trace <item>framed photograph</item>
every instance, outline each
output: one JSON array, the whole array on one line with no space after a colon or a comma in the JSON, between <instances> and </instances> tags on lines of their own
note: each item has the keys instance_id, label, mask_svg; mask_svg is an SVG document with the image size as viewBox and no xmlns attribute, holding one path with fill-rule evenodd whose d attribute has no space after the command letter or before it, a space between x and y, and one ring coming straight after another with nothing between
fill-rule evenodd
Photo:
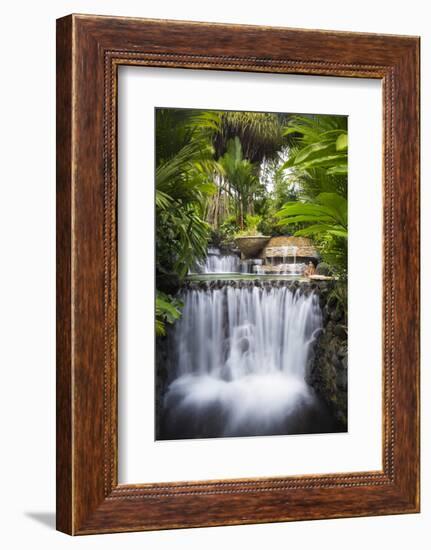
<instances>
[{"instance_id":1,"label":"framed photograph","mask_svg":"<svg viewBox=\"0 0 431 550\"><path fill-rule=\"evenodd\" d=\"M57 20L57 529L71 535L99 533L419 512L419 37L76 15Z\"/></svg>"}]
</instances>

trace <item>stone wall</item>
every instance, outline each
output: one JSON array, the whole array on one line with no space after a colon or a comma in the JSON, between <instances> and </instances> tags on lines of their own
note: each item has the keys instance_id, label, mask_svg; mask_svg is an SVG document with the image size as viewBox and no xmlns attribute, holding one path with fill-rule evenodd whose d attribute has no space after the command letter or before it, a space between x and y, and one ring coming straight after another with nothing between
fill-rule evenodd
<instances>
[{"instance_id":1,"label":"stone wall","mask_svg":"<svg viewBox=\"0 0 431 550\"><path fill-rule=\"evenodd\" d=\"M320 296L320 301L323 317L323 327L317 337L313 355L309 360L307 371L307 381L324 400L332 411L342 427L347 427L347 397L348 375L348 351L347 314L342 303L335 296L336 285L343 284L336 281L318 282L316 291Z\"/></svg>"},{"instance_id":2,"label":"stone wall","mask_svg":"<svg viewBox=\"0 0 431 550\"><path fill-rule=\"evenodd\" d=\"M259 255L260 258L265 259L279 258L291 256L291 257L296 256L297 259L303 258L312 259L317 261L319 255L317 250L310 239L302 237L286 236L277 236L271 238L265 246ZM295 247L296 249L295 255L292 250L287 252L280 249L285 248L292 248Z\"/></svg>"}]
</instances>

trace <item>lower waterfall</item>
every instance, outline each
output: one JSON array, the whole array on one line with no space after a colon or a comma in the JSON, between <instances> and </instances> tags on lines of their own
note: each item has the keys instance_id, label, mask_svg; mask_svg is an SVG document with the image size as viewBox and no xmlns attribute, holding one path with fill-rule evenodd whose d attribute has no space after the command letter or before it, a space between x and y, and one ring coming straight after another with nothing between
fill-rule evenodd
<instances>
[{"instance_id":1,"label":"lower waterfall","mask_svg":"<svg viewBox=\"0 0 431 550\"><path fill-rule=\"evenodd\" d=\"M306 369L316 336L322 327L322 317L318 296L312 291L303 292L300 288L281 281L220 281L203 285L196 284L184 289L180 297L184 303L182 314L168 338L168 380L159 404L160 416L157 439L167 439L303 433L332 430L331 421L324 406L306 381Z\"/></svg>"}]
</instances>

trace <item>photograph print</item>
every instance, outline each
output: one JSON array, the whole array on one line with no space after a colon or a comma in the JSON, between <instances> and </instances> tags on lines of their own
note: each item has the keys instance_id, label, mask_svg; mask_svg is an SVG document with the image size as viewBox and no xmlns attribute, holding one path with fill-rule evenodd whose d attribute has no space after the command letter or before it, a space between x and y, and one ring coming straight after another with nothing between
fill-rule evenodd
<instances>
[{"instance_id":1,"label":"photograph print","mask_svg":"<svg viewBox=\"0 0 431 550\"><path fill-rule=\"evenodd\" d=\"M155 108L155 274L156 280L155 313L156 347L155 374L155 440L169 440L347 432L348 334L348 272L347 268L348 234L348 118L340 115L207 110L203 109Z\"/></svg>"}]
</instances>

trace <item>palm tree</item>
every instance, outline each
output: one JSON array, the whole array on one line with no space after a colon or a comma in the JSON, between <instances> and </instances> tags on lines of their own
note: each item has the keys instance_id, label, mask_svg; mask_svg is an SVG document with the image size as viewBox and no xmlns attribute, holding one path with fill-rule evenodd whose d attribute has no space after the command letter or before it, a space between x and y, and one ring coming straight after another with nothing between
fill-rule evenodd
<instances>
[{"instance_id":1,"label":"palm tree","mask_svg":"<svg viewBox=\"0 0 431 550\"><path fill-rule=\"evenodd\" d=\"M219 112L220 118L220 125L213 135L213 143L215 150L215 157L221 159L227 151L229 142L238 137L242 147L242 158L247 160L255 166L254 171L257 175L260 166L264 159L270 159L276 157L282 144L287 139L283 137L283 128L287 121L287 115L253 112ZM225 220L232 215L231 198L235 195L235 191L232 187L230 181L224 177L223 168L220 162L215 168L214 179L217 184L217 193L208 200L206 218L216 230ZM243 215L236 213L238 220L244 220L244 211L254 212L252 206L243 206ZM234 198L235 212L238 206L238 197Z\"/></svg>"},{"instance_id":2,"label":"palm tree","mask_svg":"<svg viewBox=\"0 0 431 550\"><path fill-rule=\"evenodd\" d=\"M283 144L286 140L283 135L283 129L288 119L288 115L270 113L248 112L230 112L226 111L221 113L220 128L214 135L214 144L217 157L222 156L226 150L228 142L238 136L240 140L244 157L254 164L260 164L264 158L272 158L277 154Z\"/></svg>"},{"instance_id":3,"label":"palm tree","mask_svg":"<svg viewBox=\"0 0 431 550\"><path fill-rule=\"evenodd\" d=\"M244 220L247 213L252 213L252 198L259 186L259 181L255 172L255 168L251 162L243 157L242 144L237 136L233 140L229 140L227 144L227 149L225 153L219 160L219 164L223 172L226 188L231 195L235 203L236 214L238 223L242 230L244 227Z\"/></svg>"}]
</instances>

